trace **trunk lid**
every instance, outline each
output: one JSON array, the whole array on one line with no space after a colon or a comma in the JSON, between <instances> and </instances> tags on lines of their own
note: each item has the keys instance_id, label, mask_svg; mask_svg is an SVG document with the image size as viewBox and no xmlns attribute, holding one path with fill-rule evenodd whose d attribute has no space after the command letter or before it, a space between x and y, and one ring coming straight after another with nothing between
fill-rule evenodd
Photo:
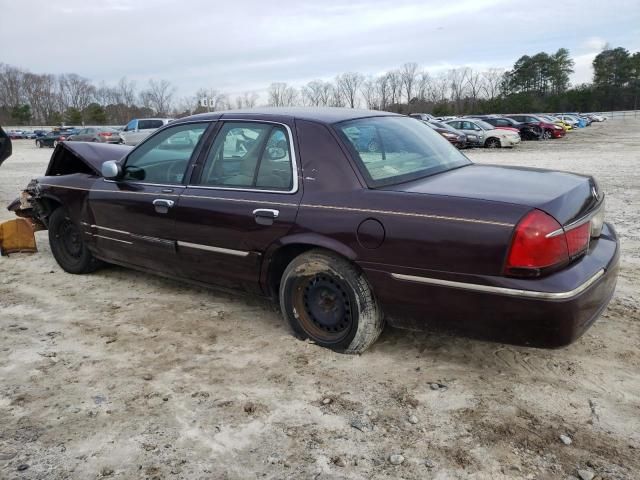
<instances>
[{"instance_id":1,"label":"trunk lid","mask_svg":"<svg viewBox=\"0 0 640 480\"><path fill-rule=\"evenodd\" d=\"M467 166L422 179L397 185L388 186L383 190L400 191L416 194L462 197L528 206L539 209L553 216L560 224L565 225L581 217L600 203L602 196L593 177L566 172L520 167L472 164Z\"/></svg>"}]
</instances>

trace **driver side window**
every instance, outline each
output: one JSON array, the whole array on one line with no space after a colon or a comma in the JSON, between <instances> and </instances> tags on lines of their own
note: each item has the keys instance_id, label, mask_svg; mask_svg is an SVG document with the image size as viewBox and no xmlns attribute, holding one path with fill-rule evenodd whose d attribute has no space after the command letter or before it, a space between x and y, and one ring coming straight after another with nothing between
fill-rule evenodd
<instances>
[{"instance_id":1,"label":"driver side window","mask_svg":"<svg viewBox=\"0 0 640 480\"><path fill-rule=\"evenodd\" d=\"M124 168L123 181L138 181L147 183L166 184L178 184L182 183L191 156L209 123L179 125L169 128L155 135L135 149L127 158Z\"/></svg>"}]
</instances>

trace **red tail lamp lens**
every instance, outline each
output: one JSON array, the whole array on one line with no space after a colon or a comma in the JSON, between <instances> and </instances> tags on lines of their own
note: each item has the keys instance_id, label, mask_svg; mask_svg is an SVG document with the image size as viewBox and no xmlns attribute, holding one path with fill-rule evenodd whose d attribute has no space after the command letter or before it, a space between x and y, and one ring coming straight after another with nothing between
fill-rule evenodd
<instances>
[{"instance_id":1,"label":"red tail lamp lens","mask_svg":"<svg viewBox=\"0 0 640 480\"><path fill-rule=\"evenodd\" d=\"M563 263L569 260L567 240L561 226L554 218L539 210L533 210L520 221L516 228L507 260L506 273L511 274L521 274L529 270L533 271Z\"/></svg>"},{"instance_id":2,"label":"red tail lamp lens","mask_svg":"<svg viewBox=\"0 0 640 480\"><path fill-rule=\"evenodd\" d=\"M565 232L569 256L573 257L586 249L589 243L591 226L590 222L586 223Z\"/></svg>"}]
</instances>

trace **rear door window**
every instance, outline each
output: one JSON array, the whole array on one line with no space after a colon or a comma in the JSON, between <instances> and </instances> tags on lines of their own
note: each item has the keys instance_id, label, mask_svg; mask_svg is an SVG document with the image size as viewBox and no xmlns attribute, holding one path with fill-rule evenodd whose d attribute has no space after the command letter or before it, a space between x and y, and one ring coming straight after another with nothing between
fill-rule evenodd
<instances>
[{"instance_id":1,"label":"rear door window","mask_svg":"<svg viewBox=\"0 0 640 480\"><path fill-rule=\"evenodd\" d=\"M250 188L289 191L292 187L293 171L290 140L284 127L274 124L251 122L227 122L221 128L207 156L199 184L205 186Z\"/></svg>"}]
</instances>

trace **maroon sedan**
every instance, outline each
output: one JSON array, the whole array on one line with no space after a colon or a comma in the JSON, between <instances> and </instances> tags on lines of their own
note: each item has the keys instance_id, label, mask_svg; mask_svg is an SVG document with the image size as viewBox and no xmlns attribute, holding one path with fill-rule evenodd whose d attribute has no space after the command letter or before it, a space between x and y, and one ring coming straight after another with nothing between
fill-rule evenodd
<instances>
[{"instance_id":1,"label":"maroon sedan","mask_svg":"<svg viewBox=\"0 0 640 480\"><path fill-rule=\"evenodd\" d=\"M604 222L604 197L593 177L528 168L475 165L428 126L411 118L387 113L347 109L262 109L202 114L171 122L136 147L66 142L56 147L45 175L32 181L22 197L9 208L48 229L52 253L63 270L77 274L91 272L109 262L201 284L241 289L276 299L296 335L341 352L362 352L376 340L386 322L394 326L421 329L439 327L467 335L532 346L557 347L570 343L586 330L606 306L614 291L618 270L619 247L614 228Z\"/></svg>"}]
</instances>

